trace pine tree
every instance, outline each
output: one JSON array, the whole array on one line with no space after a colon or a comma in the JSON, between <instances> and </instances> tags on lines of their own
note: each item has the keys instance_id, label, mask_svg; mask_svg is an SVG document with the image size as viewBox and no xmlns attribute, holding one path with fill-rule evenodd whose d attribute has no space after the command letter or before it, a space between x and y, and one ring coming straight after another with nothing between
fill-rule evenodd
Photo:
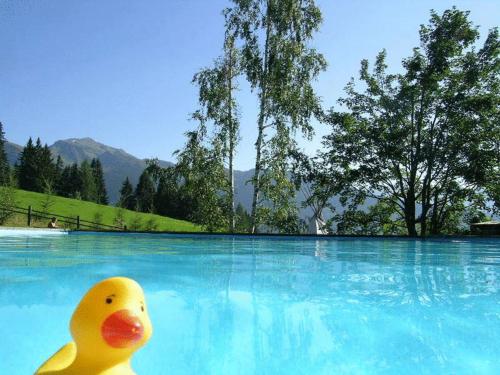
<instances>
[{"instance_id":1,"label":"pine tree","mask_svg":"<svg viewBox=\"0 0 500 375\"><path fill-rule=\"evenodd\" d=\"M92 169L88 160L84 160L80 166L80 172L82 184L81 197L83 200L95 202L97 201L97 189Z\"/></svg>"},{"instance_id":2,"label":"pine tree","mask_svg":"<svg viewBox=\"0 0 500 375\"><path fill-rule=\"evenodd\" d=\"M120 190L120 195L119 206L123 208L131 210L135 210L136 207L134 194L133 189L133 187L128 177L126 177L126 178L122 184L122 186Z\"/></svg>"},{"instance_id":3,"label":"pine tree","mask_svg":"<svg viewBox=\"0 0 500 375\"><path fill-rule=\"evenodd\" d=\"M71 167L69 172L69 179L68 184L70 197L77 198L81 198L82 196L83 184L82 178L79 167L75 162Z\"/></svg>"},{"instance_id":4,"label":"pine tree","mask_svg":"<svg viewBox=\"0 0 500 375\"><path fill-rule=\"evenodd\" d=\"M73 166L69 165L66 165L62 170L59 181L56 188L57 194L66 197L72 197L74 196L72 176L72 170Z\"/></svg>"},{"instance_id":5,"label":"pine tree","mask_svg":"<svg viewBox=\"0 0 500 375\"><path fill-rule=\"evenodd\" d=\"M35 191L44 192L48 190L53 190L53 186L55 182L56 176L56 166L53 161L51 151L46 143L43 147L39 139L37 141L36 149L37 161L36 159L37 169L37 182Z\"/></svg>"},{"instance_id":6,"label":"pine tree","mask_svg":"<svg viewBox=\"0 0 500 375\"><path fill-rule=\"evenodd\" d=\"M94 179L96 187L96 203L107 205L109 203L107 195L107 191L105 186L104 175L101 162L98 158L94 158L91 163L91 167L93 172Z\"/></svg>"},{"instance_id":7,"label":"pine tree","mask_svg":"<svg viewBox=\"0 0 500 375\"><path fill-rule=\"evenodd\" d=\"M10 168L8 163L7 156L5 150L5 134L3 130L3 125L0 121L0 186L4 186L10 184Z\"/></svg>"},{"instance_id":8,"label":"pine tree","mask_svg":"<svg viewBox=\"0 0 500 375\"><path fill-rule=\"evenodd\" d=\"M54 191L57 195L63 195L61 192L62 179L62 175L64 168L64 164L60 155L58 155L55 165L54 170L54 181L53 185Z\"/></svg>"},{"instance_id":9,"label":"pine tree","mask_svg":"<svg viewBox=\"0 0 500 375\"><path fill-rule=\"evenodd\" d=\"M182 205L182 201L180 196L174 167L170 167L165 169L163 174L159 177L157 191L155 195L155 212L160 215L178 218L180 218L179 205Z\"/></svg>"},{"instance_id":10,"label":"pine tree","mask_svg":"<svg viewBox=\"0 0 500 375\"><path fill-rule=\"evenodd\" d=\"M19 158L18 164L16 169L19 188L26 190L35 191L37 184L37 171L36 150L31 137L30 137L26 145L20 155Z\"/></svg>"},{"instance_id":11,"label":"pine tree","mask_svg":"<svg viewBox=\"0 0 500 375\"><path fill-rule=\"evenodd\" d=\"M51 152L47 145L43 146L42 145L40 138L38 138L34 146L32 139L29 138L28 142L21 153L17 170L18 185L21 189L39 192L43 192L52 189L56 173L54 164L52 158Z\"/></svg>"},{"instance_id":12,"label":"pine tree","mask_svg":"<svg viewBox=\"0 0 500 375\"><path fill-rule=\"evenodd\" d=\"M154 205L155 189L153 182L149 173L145 170L141 175L135 191L135 195L137 202L137 207L139 211L143 212L147 212L151 213L154 209Z\"/></svg>"}]
</instances>

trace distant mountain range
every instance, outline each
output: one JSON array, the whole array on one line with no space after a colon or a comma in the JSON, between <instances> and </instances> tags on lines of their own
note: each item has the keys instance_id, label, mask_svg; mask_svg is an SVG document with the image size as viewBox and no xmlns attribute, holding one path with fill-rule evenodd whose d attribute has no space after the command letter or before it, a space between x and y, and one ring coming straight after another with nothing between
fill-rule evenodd
<instances>
[{"instance_id":1,"label":"distant mountain range","mask_svg":"<svg viewBox=\"0 0 500 375\"><path fill-rule=\"evenodd\" d=\"M72 138L70 139L57 141L49 147L54 157L60 156L65 163L80 163L87 159L99 158L103 166L104 176L109 198L111 203L116 203L119 198L119 191L124 180L127 176L135 187L137 183L140 175L146 166L145 160L136 157L121 149L114 148L95 141L90 138ZM253 174L253 170L247 171L235 171L235 180L236 202L241 203L249 211L251 207L252 195L253 190L251 184L245 182L249 181ZM9 162L14 165L18 159L23 148L24 147L10 142L6 142L5 148ZM164 167L173 165L173 163L166 161L160 161L160 165Z\"/></svg>"}]
</instances>

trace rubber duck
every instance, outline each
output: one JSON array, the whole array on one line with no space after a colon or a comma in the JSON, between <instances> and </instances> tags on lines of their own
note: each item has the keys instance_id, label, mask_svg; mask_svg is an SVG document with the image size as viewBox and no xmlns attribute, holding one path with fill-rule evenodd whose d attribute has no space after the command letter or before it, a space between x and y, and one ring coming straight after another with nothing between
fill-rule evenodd
<instances>
[{"instance_id":1,"label":"rubber duck","mask_svg":"<svg viewBox=\"0 0 500 375\"><path fill-rule=\"evenodd\" d=\"M133 353L147 342L152 334L152 327L147 310L143 291L139 284L131 279L123 277L114 277L102 281L93 286L82 299L72 316L70 324L70 329L73 341L65 345L42 365L35 374L55 375L135 375L130 363Z\"/></svg>"}]
</instances>

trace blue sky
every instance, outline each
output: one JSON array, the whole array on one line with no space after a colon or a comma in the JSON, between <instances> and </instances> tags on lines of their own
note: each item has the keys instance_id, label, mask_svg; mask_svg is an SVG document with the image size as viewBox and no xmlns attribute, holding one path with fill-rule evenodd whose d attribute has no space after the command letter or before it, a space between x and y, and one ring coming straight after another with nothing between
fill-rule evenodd
<instances>
[{"instance_id":1,"label":"blue sky","mask_svg":"<svg viewBox=\"0 0 500 375\"><path fill-rule=\"evenodd\" d=\"M230 2L225 0L156 0L138 1L109 0L0 0L0 117L8 140L24 145L30 135L50 144L59 139L90 136L100 142L123 149L139 157L156 157L173 161L171 154L185 143L183 133L195 126L188 115L196 109L197 91L191 80L194 73L210 64L220 53L223 34L222 9ZM316 48L325 54L330 66L315 85L326 107L334 105L349 77L357 75L361 58L372 58L383 48L387 49L390 69L398 70L402 59L418 44L418 27L429 19L429 10L433 8L440 12L452 6L471 11L471 20L479 26L482 35L500 23L500 0L471 0L465 1L431 0L316 0L323 12L324 24L314 43ZM241 142L236 161L236 168L242 170L252 168L254 159L256 108L254 96L242 84L239 96L241 103ZM320 137L328 130L317 124L317 135L311 143L300 142L306 151L313 152L320 144Z\"/></svg>"}]
</instances>

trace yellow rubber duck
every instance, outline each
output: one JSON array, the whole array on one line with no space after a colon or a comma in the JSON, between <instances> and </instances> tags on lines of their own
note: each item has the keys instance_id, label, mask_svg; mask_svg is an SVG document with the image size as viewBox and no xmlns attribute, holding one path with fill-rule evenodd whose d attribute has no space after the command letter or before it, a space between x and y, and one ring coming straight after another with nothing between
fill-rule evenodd
<instances>
[{"instance_id":1,"label":"yellow rubber duck","mask_svg":"<svg viewBox=\"0 0 500 375\"><path fill-rule=\"evenodd\" d=\"M74 341L65 345L42 365L35 374L53 375L136 375L131 366L130 361L134 352L148 341L152 334L152 326L147 312L143 290L138 283L131 279L120 277L114 277L102 281L93 286L82 299L71 318L70 329Z\"/></svg>"}]
</instances>

